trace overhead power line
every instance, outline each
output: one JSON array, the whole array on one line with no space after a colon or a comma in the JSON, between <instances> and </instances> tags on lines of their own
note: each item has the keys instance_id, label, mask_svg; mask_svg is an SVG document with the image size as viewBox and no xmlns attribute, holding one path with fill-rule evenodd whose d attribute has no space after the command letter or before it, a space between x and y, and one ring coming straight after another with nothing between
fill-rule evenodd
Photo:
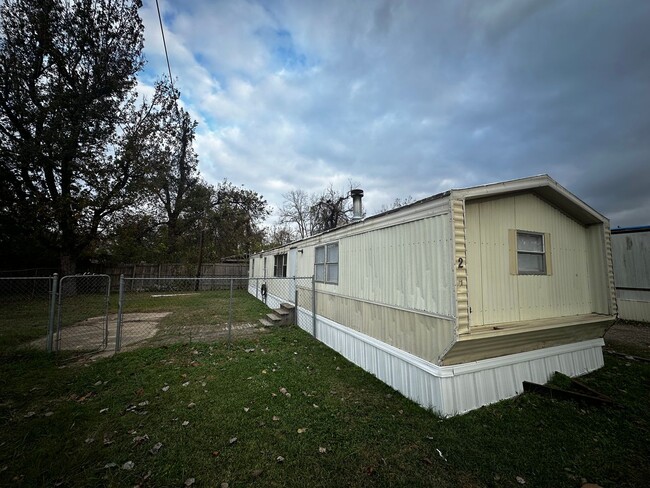
<instances>
[{"instance_id":1,"label":"overhead power line","mask_svg":"<svg viewBox=\"0 0 650 488\"><path fill-rule=\"evenodd\" d=\"M172 90L174 90L172 73L166 43L163 25L159 4L159 0L156 0L156 4L159 21L161 32L164 49L167 66Z\"/></svg>"}]
</instances>

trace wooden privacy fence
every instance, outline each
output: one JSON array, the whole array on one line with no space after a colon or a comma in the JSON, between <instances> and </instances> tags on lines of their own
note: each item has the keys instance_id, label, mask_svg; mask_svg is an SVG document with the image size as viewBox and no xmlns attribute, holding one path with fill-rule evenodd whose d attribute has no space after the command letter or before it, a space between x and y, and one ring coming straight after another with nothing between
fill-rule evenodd
<instances>
[{"instance_id":1,"label":"wooden privacy fence","mask_svg":"<svg viewBox=\"0 0 650 488\"><path fill-rule=\"evenodd\" d=\"M102 272L110 276L112 289L117 290L119 286L120 276L130 279L145 278L149 279L154 278L192 278L197 276L197 265L192 265L168 263L164 264L123 264L104 268ZM199 276L202 278L248 277L248 263L206 263L201 266Z\"/></svg>"}]
</instances>

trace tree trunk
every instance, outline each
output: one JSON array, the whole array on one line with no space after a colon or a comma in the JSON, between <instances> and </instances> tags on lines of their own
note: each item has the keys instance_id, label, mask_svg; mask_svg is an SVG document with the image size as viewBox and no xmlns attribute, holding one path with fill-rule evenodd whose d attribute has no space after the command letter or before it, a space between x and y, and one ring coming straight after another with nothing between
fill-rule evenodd
<instances>
[{"instance_id":1,"label":"tree trunk","mask_svg":"<svg viewBox=\"0 0 650 488\"><path fill-rule=\"evenodd\" d=\"M60 257L61 278L62 277L76 274L76 257L69 253L62 251ZM67 279L62 281L60 286L59 293L64 296L75 296L77 293L77 286L76 279Z\"/></svg>"},{"instance_id":2,"label":"tree trunk","mask_svg":"<svg viewBox=\"0 0 650 488\"><path fill-rule=\"evenodd\" d=\"M71 255L71 254L66 252L62 252L60 256L60 260L61 276L73 275L76 274L76 257Z\"/></svg>"}]
</instances>

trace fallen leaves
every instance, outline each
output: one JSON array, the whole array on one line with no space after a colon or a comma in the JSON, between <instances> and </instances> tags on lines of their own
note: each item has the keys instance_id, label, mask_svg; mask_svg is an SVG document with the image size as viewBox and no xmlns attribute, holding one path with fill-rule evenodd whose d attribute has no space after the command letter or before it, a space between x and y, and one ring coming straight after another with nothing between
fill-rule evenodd
<instances>
[{"instance_id":1,"label":"fallen leaves","mask_svg":"<svg viewBox=\"0 0 650 488\"><path fill-rule=\"evenodd\" d=\"M297 431L298 434L302 434L306 432L307 430L307 428L301 428L297 429Z\"/></svg>"},{"instance_id":2,"label":"fallen leaves","mask_svg":"<svg viewBox=\"0 0 650 488\"><path fill-rule=\"evenodd\" d=\"M185 480L184 485L184 486L189 487L195 484L195 478L189 478Z\"/></svg>"},{"instance_id":3,"label":"fallen leaves","mask_svg":"<svg viewBox=\"0 0 650 488\"><path fill-rule=\"evenodd\" d=\"M170 386L168 385L165 386L160 389L164 392L167 392L169 390Z\"/></svg>"},{"instance_id":4,"label":"fallen leaves","mask_svg":"<svg viewBox=\"0 0 650 488\"><path fill-rule=\"evenodd\" d=\"M133 438L133 442L135 445L139 445L149 440L149 436L146 434L142 436L136 436Z\"/></svg>"},{"instance_id":5,"label":"fallen leaves","mask_svg":"<svg viewBox=\"0 0 650 488\"><path fill-rule=\"evenodd\" d=\"M161 442L157 442L149 451L152 455L156 455L160 450L163 446L163 445Z\"/></svg>"},{"instance_id":6,"label":"fallen leaves","mask_svg":"<svg viewBox=\"0 0 650 488\"><path fill-rule=\"evenodd\" d=\"M231 445L235 444L237 442L238 438L236 437L232 437L231 439L230 437L229 444Z\"/></svg>"},{"instance_id":7,"label":"fallen leaves","mask_svg":"<svg viewBox=\"0 0 650 488\"><path fill-rule=\"evenodd\" d=\"M319 447L319 453L323 454L327 452L327 448L323 447Z\"/></svg>"},{"instance_id":8,"label":"fallen leaves","mask_svg":"<svg viewBox=\"0 0 650 488\"><path fill-rule=\"evenodd\" d=\"M134 468L135 464L133 461L127 461L122 465L121 469L126 470L131 470Z\"/></svg>"},{"instance_id":9,"label":"fallen leaves","mask_svg":"<svg viewBox=\"0 0 650 488\"><path fill-rule=\"evenodd\" d=\"M286 459L282 456L278 456L276 459L277 463L283 463L285 460Z\"/></svg>"}]
</instances>

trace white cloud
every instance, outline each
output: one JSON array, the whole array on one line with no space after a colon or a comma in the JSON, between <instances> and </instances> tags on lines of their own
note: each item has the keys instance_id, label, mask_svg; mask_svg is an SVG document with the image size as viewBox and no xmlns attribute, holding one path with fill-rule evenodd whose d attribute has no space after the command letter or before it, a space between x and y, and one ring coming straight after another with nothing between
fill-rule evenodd
<instances>
[{"instance_id":1,"label":"white cloud","mask_svg":"<svg viewBox=\"0 0 650 488\"><path fill-rule=\"evenodd\" d=\"M330 184L344 188L349 180L359 182L365 191L366 209L375 210L399 197L424 197L446 189L547 172L604 214L610 213L624 225L644 224L650 210L641 193L612 187L613 198L595 190L610 181L617 172L649 181L649 117L638 102L649 96L650 68L644 55L650 47L650 9L645 2L630 2L625 10L603 0L594 2L588 12L571 0L544 3L504 0L493 2L304 1L248 2L170 0L161 2L172 69L184 103L200 124L196 142L202 174L212 183L225 178L261 193L277 208L282 204L281 194L296 187L315 192ZM155 4L148 0L142 12L146 27L146 55L150 61L141 81L145 87L166 70Z\"/></svg>"}]
</instances>

